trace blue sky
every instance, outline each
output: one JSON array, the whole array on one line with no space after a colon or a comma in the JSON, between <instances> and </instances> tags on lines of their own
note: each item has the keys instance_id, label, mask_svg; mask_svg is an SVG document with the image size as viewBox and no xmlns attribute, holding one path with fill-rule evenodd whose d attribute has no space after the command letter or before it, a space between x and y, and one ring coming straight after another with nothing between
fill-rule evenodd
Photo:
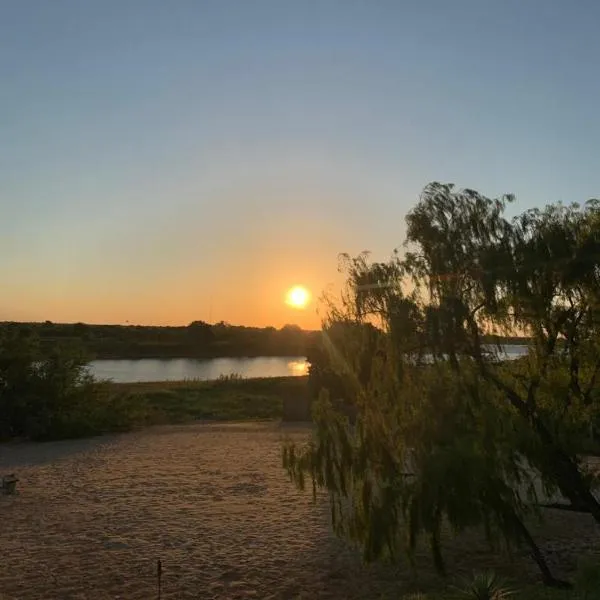
<instances>
[{"instance_id":1,"label":"blue sky","mask_svg":"<svg viewBox=\"0 0 600 600\"><path fill-rule=\"evenodd\" d=\"M600 7L596 2L539 0L335 1L66 0L0 2L0 279L0 319L106 322L183 323L199 318L258 325L292 323L315 326L314 305L301 314L282 303L286 288L300 282L317 295L336 278L337 252L369 250L382 259L404 240L404 216L429 180L450 181L493 195L515 192L519 209L554 201L581 201L598 194L599 105Z\"/></svg>"}]
</instances>

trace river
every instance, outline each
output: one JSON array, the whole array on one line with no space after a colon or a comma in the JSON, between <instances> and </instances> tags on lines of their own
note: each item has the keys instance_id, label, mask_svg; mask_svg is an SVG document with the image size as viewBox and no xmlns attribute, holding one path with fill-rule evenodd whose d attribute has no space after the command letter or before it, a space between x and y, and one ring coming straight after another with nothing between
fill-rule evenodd
<instances>
[{"instance_id":1,"label":"river","mask_svg":"<svg viewBox=\"0 0 600 600\"><path fill-rule=\"evenodd\" d=\"M89 366L90 373L100 379L108 379L120 383L159 381L201 380L214 380L223 375L236 374L244 378L291 376L300 376L308 374L308 364L305 357L243 357L235 358L192 359L187 358L173 359L133 359L99 360L92 361Z\"/></svg>"},{"instance_id":2,"label":"river","mask_svg":"<svg viewBox=\"0 0 600 600\"><path fill-rule=\"evenodd\" d=\"M178 359L124 359L92 361L89 366L90 373L100 379L108 379L121 383L159 381L202 380L214 380L223 375L237 374L244 378L292 376L302 376L308 374L308 364L305 357L255 357L199 359L182 358ZM507 345L503 347L504 353L503 357L508 359L517 358L527 352L527 347L519 345Z\"/></svg>"}]
</instances>

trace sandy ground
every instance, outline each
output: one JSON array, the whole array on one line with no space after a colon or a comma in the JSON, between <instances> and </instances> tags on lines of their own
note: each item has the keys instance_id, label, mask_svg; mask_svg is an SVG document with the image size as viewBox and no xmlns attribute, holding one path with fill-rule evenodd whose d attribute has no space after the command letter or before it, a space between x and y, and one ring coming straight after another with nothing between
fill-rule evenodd
<instances>
[{"instance_id":1,"label":"sandy ground","mask_svg":"<svg viewBox=\"0 0 600 600\"><path fill-rule=\"evenodd\" d=\"M326 505L314 506L310 493L298 494L281 469L280 442L283 435L306 436L307 430L271 425L231 424L157 428L134 434L92 440L0 446L0 473L16 472L20 480L18 497L0 497L1 530L0 597L20 599L59 598L63 599L102 598L146 599L156 597L156 560L163 562L163 598L296 598L305 590L326 598L339 587L329 582L346 578L340 545L329 535Z\"/></svg>"},{"instance_id":2,"label":"sandy ground","mask_svg":"<svg viewBox=\"0 0 600 600\"><path fill-rule=\"evenodd\" d=\"M142 432L83 441L0 446L0 475L15 471L20 479L18 496L0 498L1 529L0 534L0 599L156 599L156 561L160 558L164 566L162 598L379 598L384 591L397 598L406 585L406 572L384 566L363 567L357 554L331 535L326 502L312 503L312 494L296 492L281 467L280 442L285 434L302 440L308 429L270 424L228 424L154 428ZM575 519L561 511L558 519Z\"/></svg>"}]
</instances>

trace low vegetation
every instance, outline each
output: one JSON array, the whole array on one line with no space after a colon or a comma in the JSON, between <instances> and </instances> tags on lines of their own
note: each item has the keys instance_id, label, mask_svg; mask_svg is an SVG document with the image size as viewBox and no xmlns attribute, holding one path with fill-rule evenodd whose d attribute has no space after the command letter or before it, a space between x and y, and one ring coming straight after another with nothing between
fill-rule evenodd
<instances>
[{"instance_id":1,"label":"low vegetation","mask_svg":"<svg viewBox=\"0 0 600 600\"><path fill-rule=\"evenodd\" d=\"M118 384L96 381L86 371L87 357L78 347L62 343L48 352L35 337L18 332L10 332L0 337L0 439L28 438L35 440L59 439L90 436L109 432L126 431L136 427L155 424L181 423L200 419L223 420L256 419L276 419L282 416L284 398L302 400L306 393L306 378L290 377L267 379L243 379L229 376L213 382L166 382L146 384Z\"/></svg>"},{"instance_id":2,"label":"low vegetation","mask_svg":"<svg viewBox=\"0 0 600 600\"><path fill-rule=\"evenodd\" d=\"M127 395L131 404L143 415L143 424L166 424L183 423L198 420L248 420L281 419L283 415L283 405L284 399L300 403L306 402L307 393L307 377L292 377L245 379L227 377L219 380L207 382L168 382L121 384L114 384L110 386L113 390Z\"/></svg>"},{"instance_id":3,"label":"low vegetation","mask_svg":"<svg viewBox=\"0 0 600 600\"><path fill-rule=\"evenodd\" d=\"M33 336L10 332L0 337L0 439L27 438L38 440L58 439L88 436L110 431L128 430L137 417L136 410L129 402L127 396L95 380L87 373L85 356L75 347L66 345L43 352L37 339Z\"/></svg>"}]
</instances>

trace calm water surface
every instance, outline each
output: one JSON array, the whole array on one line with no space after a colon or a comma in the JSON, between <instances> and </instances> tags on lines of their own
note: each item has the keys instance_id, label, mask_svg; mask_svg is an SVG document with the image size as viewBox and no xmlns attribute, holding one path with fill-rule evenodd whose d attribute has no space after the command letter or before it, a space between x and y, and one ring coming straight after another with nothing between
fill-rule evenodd
<instances>
[{"instance_id":1,"label":"calm water surface","mask_svg":"<svg viewBox=\"0 0 600 600\"><path fill-rule=\"evenodd\" d=\"M108 379L121 383L157 381L177 381L189 379L206 380L213 380L222 375L238 374L245 378L291 376L299 376L306 375L308 371L308 364L304 357L255 357L251 358L220 358L197 360L199 359L168 359L98 360L90 362L89 369L91 374L101 379Z\"/></svg>"},{"instance_id":2,"label":"calm water surface","mask_svg":"<svg viewBox=\"0 0 600 600\"><path fill-rule=\"evenodd\" d=\"M89 369L92 374L101 379L109 379L120 383L194 379L205 380L213 380L222 375L238 374L245 378L291 376L300 376L308 374L308 363L304 357L254 357L252 358L219 358L199 360L195 359L139 359L97 360L90 363ZM510 359L524 355L527 351L527 346L507 345L503 347L504 354L500 357Z\"/></svg>"}]
</instances>

